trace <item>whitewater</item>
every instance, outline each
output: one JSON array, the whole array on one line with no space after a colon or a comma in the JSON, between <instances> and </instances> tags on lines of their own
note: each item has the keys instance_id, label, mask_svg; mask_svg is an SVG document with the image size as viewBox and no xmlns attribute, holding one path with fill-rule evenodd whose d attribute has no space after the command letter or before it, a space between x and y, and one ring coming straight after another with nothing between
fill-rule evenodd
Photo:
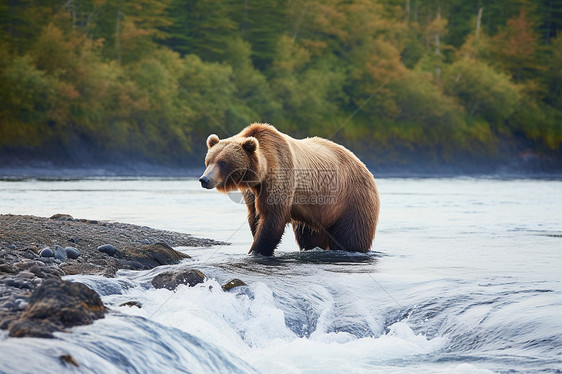
<instances>
[{"instance_id":1,"label":"whitewater","mask_svg":"<svg viewBox=\"0 0 562 374\"><path fill-rule=\"evenodd\" d=\"M246 207L233 197L202 189L194 178L112 178L49 180L25 179L0 181L0 213L43 215L66 213L75 217L125 222L193 234L231 243L207 248L175 248L193 257L177 265L160 267L149 271L120 271L115 278L78 275L64 277L68 280L84 283L99 293L111 313L91 325L72 328L68 333L56 333L56 339L12 338L0 330L0 373L78 372L83 373L378 373L562 373L562 180L479 178L376 178L381 198L381 215L372 253L363 254L315 250L300 253L289 226L273 259L246 255L253 239L246 221ZM208 279L195 287L180 286L174 291L153 288L150 282L155 275L178 266L200 269ZM220 286L235 277L248 284L225 292ZM64 365L58 357L69 353L80 366ZM132 300L143 307L119 306Z\"/></svg>"}]
</instances>

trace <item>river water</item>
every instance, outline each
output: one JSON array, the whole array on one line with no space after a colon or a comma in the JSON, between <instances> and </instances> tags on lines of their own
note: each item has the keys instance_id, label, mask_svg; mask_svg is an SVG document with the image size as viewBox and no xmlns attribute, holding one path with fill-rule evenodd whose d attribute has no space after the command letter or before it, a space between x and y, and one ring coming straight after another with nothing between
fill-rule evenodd
<instances>
[{"instance_id":1,"label":"river water","mask_svg":"<svg viewBox=\"0 0 562 374\"><path fill-rule=\"evenodd\" d=\"M96 276L71 276L66 279L84 283L96 290L112 312L92 325L73 328L70 333L56 333L57 340L8 338L5 331L0 331L0 372L103 372L154 373L158 372L223 373L239 372L278 373L499 373L562 372L562 180L545 180L466 178L436 179L377 178L382 207L373 251L367 255L322 251L299 252L289 226L274 259L265 259L246 255L252 242L244 206L215 191L202 190L195 179L107 179L75 180L24 180L0 181L0 213L47 215L66 212L74 217L118 221L183 232L232 243L208 248L178 248L193 257L185 263L203 271L210 279L195 287L180 286L175 292L150 287L152 276L171 267L164 267L142 272L122 271L113 279ZM235 277L249 284L223 293L220 285ZM71 354L81 367L63 366L57 357ZM132 300L142 304L142 309L118 305Z\"/></svg>"}]
</instances>

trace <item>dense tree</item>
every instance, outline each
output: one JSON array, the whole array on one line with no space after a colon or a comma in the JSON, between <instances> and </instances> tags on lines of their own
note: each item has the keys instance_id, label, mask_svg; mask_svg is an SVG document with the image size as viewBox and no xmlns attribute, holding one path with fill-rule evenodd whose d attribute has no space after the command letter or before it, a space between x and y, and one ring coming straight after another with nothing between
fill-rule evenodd
<instances>
[{"instance_id":1,"label":"dense tree","mask_svg":"<svg viewBox=\"0 0 562 374\"><path fill-rule=\"evenodd\" d=\"M0 156L7 150L32 150L38 154L81 147L102 154L175 162L198 158L192 153L203 149L205 137L212 131L228 137L252 121L267 121L296 136L323 136L340 140L383 163L432 162L456 162L462 157L481 161L483 157L502 158L502 149L512 149L560 161L562 137L562 0L350 0L277 0L265 2L254 0L47 0L39 2L11 0L0 5Z\"/></svg>"}]
</instances>

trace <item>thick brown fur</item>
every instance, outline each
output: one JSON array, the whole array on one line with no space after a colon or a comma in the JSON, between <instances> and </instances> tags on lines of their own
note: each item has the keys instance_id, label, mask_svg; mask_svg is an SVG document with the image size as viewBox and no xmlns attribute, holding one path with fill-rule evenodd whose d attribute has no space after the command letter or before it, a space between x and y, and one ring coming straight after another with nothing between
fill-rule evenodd
<instances>
[{"instance_id":1,"label":"thick brown fur","mask_svg":"<svg viewBox=\"0 0 562 374\"><path fill-rule=\"evenodd\" d=\"M322 138L295 139L266 124L255 123L249 126L233 137L221 140L214 134L207 139L208 150L205 161L207 168L200 180L205 180L205 188L214 188L222 192L237 190L242 191L248 210L248 220L254 241L249 252L271 256L279 243L288 223L292 223L297 242L302 250L317 248L362 252L369 251L375 236L380 204L377 188L373 176L366 167L353 153L342 146Z\"/></svg>"}]
</instances>

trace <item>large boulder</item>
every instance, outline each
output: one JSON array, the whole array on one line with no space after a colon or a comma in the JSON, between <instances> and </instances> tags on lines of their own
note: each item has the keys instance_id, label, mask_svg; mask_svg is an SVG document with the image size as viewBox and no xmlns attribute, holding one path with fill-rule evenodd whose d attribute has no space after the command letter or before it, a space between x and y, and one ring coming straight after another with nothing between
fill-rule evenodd
<instances>
[{"instance_id":1,"label":"large boulder","mask_svg":"<svg viewBox=\"0 0 562 374\"><path fill-rule=\"evenodd\" d=\"M62 331L69 327L90 324L95 320L103 317L107 311L98 294L84 284L70 282L55 278L45 280L32 293L25 311L15 320L8 324L9 336L14 337L34 337L53 338L53 332Z\"/></svg>"},{"instance_id":2,"label":"large boulder","mask_svg":"<svg viewBox=\"0 0 562 374\"><path fill-rule=\"evenodd\" d=\"M200 271L195 269L178 269L174 270L161 273L154 277L151 282L154 287L158 289L163 288L170 290L175 290L178 286L183 284L191 287L203 282L206 278L204 274Z\"/></svg>"}]
</instances>

